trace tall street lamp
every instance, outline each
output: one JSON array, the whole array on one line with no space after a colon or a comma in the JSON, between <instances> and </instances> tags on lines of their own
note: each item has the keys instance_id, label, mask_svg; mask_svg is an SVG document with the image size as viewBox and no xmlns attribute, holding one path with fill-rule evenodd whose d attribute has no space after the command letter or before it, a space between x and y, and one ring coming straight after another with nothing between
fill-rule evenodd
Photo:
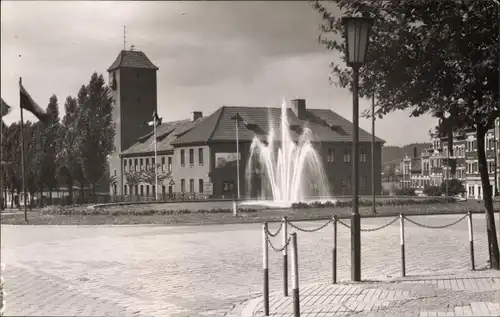
<instances>
[{"instance_id":1,"label":"tall street lamp","mask_svg":"<svg viewBox=\"0 0 500 317\"><path fill-rule=\"evenodd\" d=\"M364 64L368 46L368 42L372 24L372 19L361 17L344 17L341 22L344 26L344 34L346 42L346 61L348 66L352 68L353 72L353 82L352 86L353 98L353 159L352 172L354 181L352 194L353 204L351 219L351 280L356 281L361 281L361 247L360 226L359 203L359 96L358 92L359 78L359 68Z\"/></svg>"},{"instance_id":2,"label":"tall street lamp","mask_svg":"<svg viewBox=\"0 0 500 317\"><path fill-rule=\"evenodd\" d=\"M239 114L240 113L235 113L237 114L233 116L232 115L231 120L235 120L236 124L235 130L236 136L237 165L237 198L239 201L240 197L240 175L239 158L240 154L239 153L239 125L241 121L245 126L246 124Z\"/></svg>"}]
</instances>

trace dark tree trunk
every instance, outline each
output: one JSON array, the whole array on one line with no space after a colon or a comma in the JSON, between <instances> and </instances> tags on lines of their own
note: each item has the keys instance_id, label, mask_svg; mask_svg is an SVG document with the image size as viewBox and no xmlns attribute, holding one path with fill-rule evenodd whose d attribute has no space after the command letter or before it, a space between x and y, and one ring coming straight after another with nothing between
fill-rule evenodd
<instances>
[{"instance_id":1,"label":"dark tree trunk","mask_svg":"<svg viewBox=\"0 0 500 317\"><path fill-rule=\"evenodd\" d=\"M69 205L72 205L73 203L73 181L72 177L68 176L67 179L67 183L68 195Z\"/></svg>"},{"instance_id":2,"label":"dark tree trunk","mask_svg":"<svg viewBox=\"0 0 500 317\"><path fill-rule=\"evenodd\" d=\"M80 185L80 204L83 204L84 200L84 186L82 185Z\"/></svg>"},{"instance_id":3,"label":"dark tree trunk","mask_svg":"<svg viewBox=\"0 0 500 317\"><path fill-rule=\"evenodd\" d=\"M40 208L43 208L44 206L43 194L44 188L42 184L40 187L40 199L39 204Z\"/></svg>"},{"instance_id":4,"label":"dark tree trunk","mask_svg":"<svg viewBox=\"0 0 500 317\"><path fill-rule=\"evenodd\" d=\"M480 174L483 191L483 198L485 209L486 226L487 230L490 264L491 268L498 270L500 269L500 257L494 217L492 194L492 188L490 184L485 151L485 141L486 129L478 127L476 131L477 141L477 150Z\"/></svg>"}]
</instances>

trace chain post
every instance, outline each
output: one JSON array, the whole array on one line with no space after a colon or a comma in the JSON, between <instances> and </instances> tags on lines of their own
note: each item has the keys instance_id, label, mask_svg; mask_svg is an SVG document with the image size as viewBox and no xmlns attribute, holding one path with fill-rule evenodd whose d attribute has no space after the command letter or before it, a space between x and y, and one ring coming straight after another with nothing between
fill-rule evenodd
<instances>
[{"instance_id":1,"label":"chain post","mask_svg":"<svg viewBox=\"0 0 500 317\"><path fill-rule=\"evenodd\" d=\"M268 242L267 237L268 225L266 221L263 225L263 235L262 240L263 238L262 244L263 242L263 275L264 279L263 284L263 292L264 312L265 316L269 316L269 282L268 259Z\"/></svg>"},{"instance_id":2,"label":"chain post","mask_svg":"<svg viewBox=\"0 0 500 317\"><path fill-rule=\"evenodd\" d=\"M406 276L405 257L405 251L404 232L404 216L401 212L400 217L400 235L401 255L401 273L402 277L405 277Z\"/></svg>"},{"instance_id":3,"label":"chain post","mask_svg":"<svg viewBox=\"0 0 500 317\"><path fill-rule=\"evenodd\" d=\"M294 317L300 317L300 307L299 290L299 286L298 263L298 258L297 239L297 235L295 232L291 234L292 242L292 293L293 305Z\"/></svg>"},{"instance_id":4,"label":"chain post","mask_svg":"<svg viewBox=\"0 0 500 317\"><path fill-rule=\"evenodd\" d=\"M333 271L332 274L333 284L337 284L337 215L334 215L332 224L333 228L333 241L332 260L332 267Z\"/></svg>"},{"instance_id":5,"label":"chain post","mask_svg":"<svg viewBox=\"0 0 500 317\"><path fill-rule=\"evenodd\" d=\"M471 264L472 270L475 270L474 248L473 236L472 215L472 214L469 210L467 214L468 216L468 224L469 234L470 254Z\"/></svg>"},{"instance_id":6,"label":"chain post","mask_svg":"<svg viewBox=\"0 0 500 317\"><path fill-rule=\"evenodd\" d=\"M283 288L284 296L288 298L288 259L287 250L288 248L287 243L288 245L287 236L287 227L288 223L287 221L287 217L283 217L282 221L283 231L282 235L283 243L284 248L282 252L283 256Z\"/></svg>"}]
</instances>

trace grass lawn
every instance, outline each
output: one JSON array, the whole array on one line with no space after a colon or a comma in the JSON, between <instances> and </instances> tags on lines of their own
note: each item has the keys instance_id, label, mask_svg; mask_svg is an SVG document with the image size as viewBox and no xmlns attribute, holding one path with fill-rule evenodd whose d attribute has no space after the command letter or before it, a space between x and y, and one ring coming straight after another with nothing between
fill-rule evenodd
<instances>
[{"instance_id":1,"label":"grass lawn","mask_svg":"<svg viewBox=\"0 0 500 317\"><path fill-rule=\"evenodd\" d=\"M167 208L166 204L143 204L139 205L111 206L88 211L86 206L72 207L63 207L28 212L29 225L119 225L142 224L175 225L192 225L223 224L280 221L285 215L290 220L305 220L326 219L336 215L340 217L350 217L351 207L332 207L296 209L243 209L237 216L233 216L228 206L224 205L218 209L210 210L183 209ZM410 214L464 213L468 211L483 212L484 206L476 201L469 201L450 204L421 204L402 206L377 206L377 217L397 215L401 213ZM19 212L14 214L2 214L1 219L1 224L13 224L24 225L24 214ZM361 216L372 216L371 207L360 207ZM201 202L197 208L203 209ZM498 203L494 208L498 210Z\"/></svg>"}]
</instances>

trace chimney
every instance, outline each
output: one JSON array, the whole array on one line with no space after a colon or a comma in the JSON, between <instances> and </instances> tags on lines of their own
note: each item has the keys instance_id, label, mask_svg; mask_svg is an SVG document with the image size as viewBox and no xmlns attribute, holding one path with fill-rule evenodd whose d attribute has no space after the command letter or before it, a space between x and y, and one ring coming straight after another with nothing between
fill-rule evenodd
<instances>
[{"instance_id":1,"label":"chimney","mask_svg":"<svg viewBox=\"0 0 500 317\"><path fill-rule=\"evenodd\" d=\"M295 99L291 101L292 103L292 110L297 117L297 118L301 120L305 120L306 118L306 103L305 99Z\"/></svg>"},{"instance_id":2,"label":"chimney","mask_svg":"<svg viewBox=\"0 0 500 317\"><path fill-rule=\"evenodd\" d=\"M192 120L193 122L203 117L203 113L200 111L194 111L193 114Z\"/></svg>"},{"instance_id":3,"label":"chimney","mask_svg":"<svg viewBox=\"0 0 500 317\"><path fill-rule=\"evenodd\" d=\"M414 147L414 158L417 158L417 147Z\"/></svg>"}]
</instances>

